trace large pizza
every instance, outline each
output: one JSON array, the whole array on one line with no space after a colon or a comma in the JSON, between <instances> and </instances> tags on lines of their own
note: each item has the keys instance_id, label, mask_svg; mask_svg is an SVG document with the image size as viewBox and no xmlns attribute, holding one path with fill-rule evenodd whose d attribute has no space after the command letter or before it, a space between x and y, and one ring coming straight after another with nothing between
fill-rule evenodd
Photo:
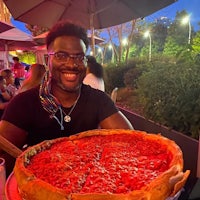
<instances>
[{"instance_id":1,"label":"large pizza","mask_svg":"<svg viewBox=\"0 0 200 200\"><path fill-rule=\"evenodd\" d=\"M183 187L189 174L188 169L184 174L183 178L174 186L170 182L170 178L183 170L183 162L182 151L176 143L158 134L151 134L141 131L117 129L111 130L98 129L84 132L68 137L60 138L43 142L27 149L17 158L14 171L21 197L27 200L164 200L169 196L174 194Z\"/></svg>"}]
</instances>

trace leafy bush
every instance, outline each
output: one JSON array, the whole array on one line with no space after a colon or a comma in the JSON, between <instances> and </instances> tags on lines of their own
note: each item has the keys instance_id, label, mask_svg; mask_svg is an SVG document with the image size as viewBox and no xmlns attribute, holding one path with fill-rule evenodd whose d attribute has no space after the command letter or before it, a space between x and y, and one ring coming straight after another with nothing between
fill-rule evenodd
<instances>
[{"instance_id":1,"label":"leafy bush","mask_svg":"<svg viewBox=\"0 0 200 200\"><path fill-rule=\"evenodd\" d=\"M125 73L129 70L131 66L129 65L119 65L117 66L108 66L104 68L105 76L105 87L107 92L109 93L116 87L121 88L119 87L123 87L125 86L124 83L124 78L123 78Z\"/></svg>"},{"instance_id":2,"label":"leafy bush","mask_svg":"<svg viewBox=\"0 0 200 200\"><path fill-rule=\"evenodd\" d=\"M137 83L138 79L142 74L143 72L148 70L150 64L149 63L148 61L147 63L135 64L137 65L127 71L124 75L124 83L127 88L129 88L133 89L137 88Z\"/></svg>"},{"instance_id":3,"label":"leafy bush","mask_svg":"<svg viewBox=\"0 0 200 200\"><path fill-rule=\"evenodd\" d=\"M200 120L200 75L200 67L194 64L190 65L182 63L175 64L166 64L157 62L148 71L143 73L139 79L138 84L138 91L144 107L145 116L155 121L179 131L191 136L197 139L199 134Z\"/></svg>"},{"instance_id":4,"label":"leafy bush","mask_svg":"<svg viewBox=\"0 0 200 200\"><path fill-rule=\"evenodd\" d=\"M18 56L21 62L23 62L31 65L32 64L36 63L36 55L34 53L30 52L24 52L23 54L19 54Z\"/></svg>"}]
</instances>

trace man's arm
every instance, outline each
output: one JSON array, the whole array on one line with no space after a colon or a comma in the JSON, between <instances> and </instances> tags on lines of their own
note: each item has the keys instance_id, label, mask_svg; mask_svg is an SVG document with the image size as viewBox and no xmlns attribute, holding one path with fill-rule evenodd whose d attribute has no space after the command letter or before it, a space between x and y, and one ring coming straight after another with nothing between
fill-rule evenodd
<instances>
[{"instance_id":1,"label":"man's arm","mask_svg":"<svg viewBox=\"0 0 200 200\"><path fill-rule=\"evenodd\" d=\"M118 112L108 117L102 121L100 123L100 127L103 129L134 129L133 127L127 118L119 111Z\"/></svg>"},{"instance_id":2,"label":"man's arm","mask_svg":"<svg viewBox=\"0 0 200 200\"><path fill-rule=\"evenodd\" d=\"M9 102L1 102L0 105L0 109L3 110L5 109Z\"/></svg>"},{"instance_id":3,"label":"man's arm","mask_svg":"<svg viewBox=\"0 0 200 200\"><path fill-rule=\"evenodd\" d=\"M13 124L3 120L1 120L0 123L0 134L3 138L7 139L6 140L0 140L3 141L5 145L7 140L13 144L19 148L22 148L26 141L27 135L26 131L14 125ZM10 154L9 151L8 153ZM0 146L2 146L1 144Z\"/></svg>"}]
</instances>

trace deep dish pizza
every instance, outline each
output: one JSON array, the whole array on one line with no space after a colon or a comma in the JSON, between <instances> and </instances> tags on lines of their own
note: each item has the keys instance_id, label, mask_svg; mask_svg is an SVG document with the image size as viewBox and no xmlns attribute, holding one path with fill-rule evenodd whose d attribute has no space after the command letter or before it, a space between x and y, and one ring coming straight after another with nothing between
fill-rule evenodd
<instances>
[{"instance_id":1,"label":"deep dish pizza","mask_svg":"<svg viewBox=\"0 0 200 200\"><path fill-rule=\"evenodd\" d=\"M130 130L104 130L99 129L85 132L65 138L61 138L53 140L45 141L28 149L17 158L14 171L20 194L25 200L42 200L46 199L51 200L118 200L163 200L172 194L175 194L184 185L190 171L185 171L183 179L174 186L171 185L169 179L177 173L183 171L183 163L182 152L175 142L156 134L148 134L145 132Z\"/></svg>"}]
</instances>

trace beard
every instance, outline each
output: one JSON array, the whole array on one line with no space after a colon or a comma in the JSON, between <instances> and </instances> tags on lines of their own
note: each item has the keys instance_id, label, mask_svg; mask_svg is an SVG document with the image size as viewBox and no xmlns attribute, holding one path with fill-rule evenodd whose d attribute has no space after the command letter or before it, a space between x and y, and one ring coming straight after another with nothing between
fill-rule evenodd
<instances>
[{"instance_id":1,"label":"beard","mask_svg":"<svg viewBox=\"0 0 200 200\"><path fill-rule=\"evenodd\" d=\"M86 70L75 68L77 69L69 69L65 68L57 70L52 70L51 77L51 83L58 88L65 92L75 92L80 89L81 86L83 82L83 80L86 75ZM66 78L68 76L63 74L65 73L63 72L70 74L70 72L76 74L73 76L77 76L74 81Z\"/></svg>"}]
</instances>

